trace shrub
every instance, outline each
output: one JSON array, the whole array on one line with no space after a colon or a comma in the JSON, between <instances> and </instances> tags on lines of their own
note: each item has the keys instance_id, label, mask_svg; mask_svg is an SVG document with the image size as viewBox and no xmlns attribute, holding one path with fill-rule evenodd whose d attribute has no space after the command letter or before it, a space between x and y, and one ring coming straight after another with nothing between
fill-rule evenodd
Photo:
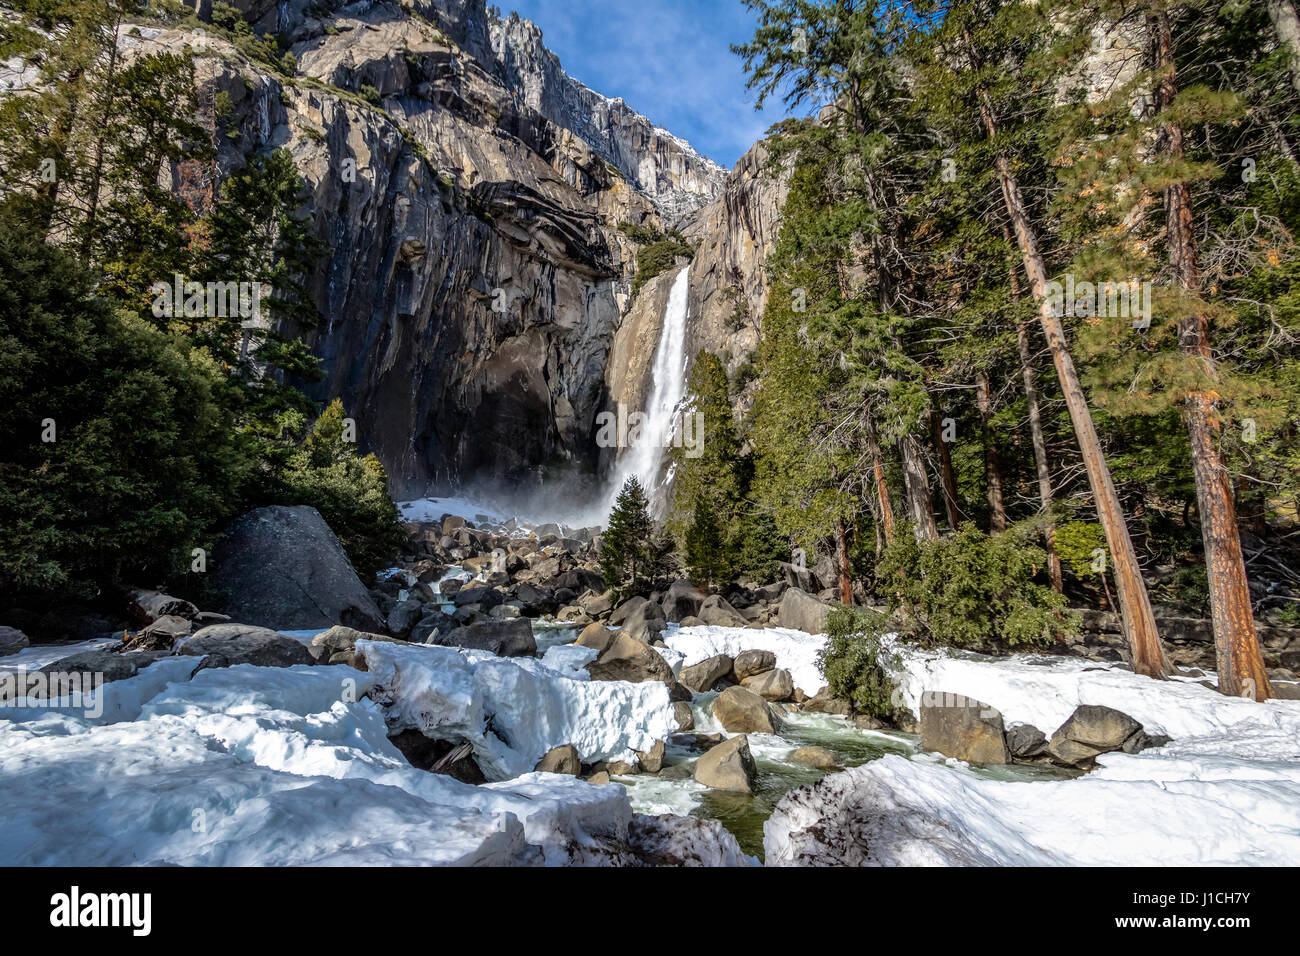
<instances>
[{"instance_id":1,"label":"shrub","mask_svg":"<svg viewBox=\"0 0 1300 956\"><path fill-rule=\"evenodd\" d=\"M887 594L890 611L902 611L902 620L915 637L927 642L959 646L1014 646L1050 643L1056 633L1068 634L1078 629L1079 616L1068 609L1064 596L1033 579L1047 561L1044 552L1015 529L991 535L969 525L952 537L928 542L916 542L908 529L900 531L894 544L885 549L878 567L880 585Z\"/></svg>"},{"instance_id":2,"label":"shrub","mask_svg":"<svg viewBox=\"0 0 1300 956\"><path fill-rule=\"evenodd\" d=\"M860 713L883 719L892 719L898 709L899 694L890 672L902 666L897 656L887 653L882 647L881 640L889 623L886 616L874 611L838 606L830 614L827 621L828 641L819 654L819 666L833 696L848 701Z\"/></svg>"},{"instance_id":3,"label":"shrub","mask_svg":"<svg viewBox=\"0 0 1300 956\"><path fill-rule=\"evenodd\" d=\"M661 238L643 247L637 255L637 271L631 283L631 291L633 296L637 295L646 282L671 268L679 256L693 257L694 251L684 240L673 238Z\"/></svg>"}]
</instances>

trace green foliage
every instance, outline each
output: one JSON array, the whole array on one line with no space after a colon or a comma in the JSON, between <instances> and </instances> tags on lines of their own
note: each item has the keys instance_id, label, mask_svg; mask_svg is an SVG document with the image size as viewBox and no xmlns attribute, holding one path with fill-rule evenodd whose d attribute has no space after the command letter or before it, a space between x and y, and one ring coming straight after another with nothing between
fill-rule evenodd
<instances>
[{"instance_id":1,"label":"green foliage","mask_svg":"<svg viewBox=\"0 0 1300 956\"><path fill-rule=\"evenodd\" d=\"M681 238L665 237L650 242L642 247L636 256L637 270L631 283L631 293L634 298L646 282L673 267L679 257L693 258L694 249Z\"/></svg>"},{"instance_id":2,"label":"green foliage","mask_svg":"<svg viewBox=\"0 0 1300 956\"><path fill-rule=\"evenodd\" d=\"M908 532L900 532L895 543L884 550L878 569L891 611L898 611L915 636L927 642L953 646L1004 647L1050 643L1056 633L1069 634L1078 628L1078 615L1067 609L1065 597L1034 580L1045 565L1045 553L1014 529L991 535L969 525L950 538L919 542Z\"/></svg>"},{"instance_id":3,"label":"green foliage","mask_svg":"<svg viewBox=\"0 0 1300 956\"><path fill-rule=\"evenodd\" d=\"M1109 562L1107 546L1102 526L1098 522L1078 521L1061 523L1056 529L1056 549L1065 567L1082 580L1097 578L1099 574L1094 568L1098 549L1106 553L1107 567Z\"/></svg>"},{"instance_id":4,"label":"green foliage","mask_svg":"<svg viewBox=\"0 0 1300 956\"><path fill-rule=\"evenodd\" d=\"M339 539L356 570L364 576L388 566L403 542L397 509L388 494L385 469L373 454L361 456L346 430L344 410L340 400L336 399L323 411L302 443L290 456L280 480L279 500L286 505L307 504L316 508Z\"/></svg>"},{"instance_id":5,"label":"green foliage","mask_svg":"<svg viewBox=\"0 0 1300 956\"><path fill-rule=\"evenodd\" d=\"M733 415L725 370L720 360L713 353L703 350L696 356L688 383L684 416L700 425L694 433L694 448L688 448L685 442L671 451L677 469L673 487L673 513L669 526L679 532L701 498L707 500L724 534L732 533L740 504L741 488L740 443Z\"/></svg>"},{"instance_id":6,"label":"green foliage","mask_svg":"<svg viewBox=\"0 0 1300 956\"><path fill-rule=\"evenodd\" d=\"M726 542L713 509L707 498L702 496L696 499L691 522L685 533L686 567L694 583L712 586L722 581L730 573Z\"/></svg>"},{"instance_id":7,"label":"green foliage","mask_svg":"<svg viewBox=\"0 0 1300 956\"><path fill-rule=\"evenodd\" d=\"M765 512L753 510L746 513L740 518L732 547L734 566L737 573L746 575L757 584L766 584L776 580L779 570L778 563L789 560L791 554L788 539L780 533L771 516Z\"/></svg>"},{"instance_id":8,"label":"green foliage","mask_svg":"<svg viewBox=\"0 0 1300 956\"><path fill-rule=\"evenodd\" d=\"M0 449L0 587L53 588L84 581L111 582L124 575L161 574L190 559L188 551L213 524L228 515L246 466L231 443L228 417L214 397L220 375L214 364L178 338L157 330L127 311L115 311L92 294L89 277L72 257L44 243L34 229L0 216ZM51 419L54 441L41 440Z\"/></svg>"},{"instance_id":9,"label":"green foliage","mask_svg":"<svg viewBox=\"0 0 1300 956\"><path fill-rule=\"evenodd\" d=\"M882 719L892 719L899 709L899 691L891 675L901 667L900 658L883 650L881 640L889 630L887 617L873 611L838 606L830 612L827 621L828 641L818 655L818 663L832 696L849 702L857 712Z\"/></svg>"},{"instance_id":10,"label":"green foliage","mask_svg":"<svg viewBox=\"0 0 1300 956\"><path fill-rule=\"evenodd\" d=\"M648 570L647 565L653 562L651 547L654 537L654 531L646 497L638 479L633 475L627 479L619 493L602 536L600 559L602 573L607 587L636 593L645 582Z\"/></svg>"}]
</instances>

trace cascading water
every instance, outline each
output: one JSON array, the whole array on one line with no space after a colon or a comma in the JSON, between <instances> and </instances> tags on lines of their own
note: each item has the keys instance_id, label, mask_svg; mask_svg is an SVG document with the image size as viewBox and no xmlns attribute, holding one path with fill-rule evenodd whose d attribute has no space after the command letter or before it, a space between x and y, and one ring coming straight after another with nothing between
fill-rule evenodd
<instances>
[{"instance_id":1,"label":"cascading water","mask_svg":"<svg viewBox=\"0 0 1300 956\"><path fill-rule=\"evenodd\" d=\"M688 360L685 347L690 265L678 271L671 288L652 367L652 386L642 425L629 445L618 458L611 476L603 521L627 478L635 475L640 481L654 512L661 515L665 508L662 491L666 481L661 481L663 457L673 438L686 392L686 371Z\"/></svg>"}]
</instances>

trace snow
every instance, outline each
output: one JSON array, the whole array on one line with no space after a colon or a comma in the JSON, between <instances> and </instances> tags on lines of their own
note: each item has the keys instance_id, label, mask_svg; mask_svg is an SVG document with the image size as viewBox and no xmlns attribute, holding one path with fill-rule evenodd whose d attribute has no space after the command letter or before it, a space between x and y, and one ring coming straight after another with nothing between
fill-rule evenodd
<instances>
[{"instance_id":1,"label":"snow","mask_svg":"<svg viewBox=\"0 0 1300 956\"><path fill-rule=\"evenodd\" d=\"M1008 723L1029 722L1050 734L1081 704L1103 704L1134 716L1149 733L1174 736L1172 743L1134 755L1114 753L1098 757L1099 769L1076 780L1019 782L996 779L996 773L921 754L912 759L894 755L822 779L817 785L786 794L764 828L767 864L902 865L1293 865L1300 856L1300 701L1253 702L1227 696L1188 680L1153 681L1120 668L1076 659L1022 655L998 659L948 652L928 652L896 645L903 666L898 676L904 702L915 711L922 691L942 691L975 698L1000 710Z\"/></svg>"},{"instance_id":2,"label":"snow","mask_svg":"<svg viewBox=\"0 0 1300 956\"><path fill-rule=\"evenodd\" d=\"M508 520L510 516L502 514L477 502L455 497L436 498L434 497L398 502L399 513L403 521L412 522L439 522L444 515L457 516L476 523L501 524Z\"/></svg>"},{"instance_id":3,"label":"snow","mask_svg":"<svg viewBox=\"0 0 1300 956\"><path fill-rule=\"evenodd\" d=\"M945 651L930 652L895 643L892 648L902 659L902 670L896 675L905 705L916 715L923 691L958 693L998 708L1008 726L1017 723L1033 724L1049 736L1081 704L1101 704L1127 713L1142 723L1149 734L1179 738L1226 733L1239 725L1280 729L1290 727L1300 734L1296 701L1270 701L1262 703L1225 696L1190 679L1151 680L1111 664L1102 664L1078 658L1021 654L999 659Z\"/></svg>"},{"instance_id":4,"label":"snow","mask_svg":"<svg viewBox=\"0 0 1300 956\"><path fill-rule=\"evenodd\" d=\"M246 665L193 672L194 659L171 658L156 662L132 678L104 685L106 704L98 718L62 709L8 709L0 713L0 778L4 781L7 810L0 822L0 864L73 865L197 864L214 865L496 865L637 862L629 850L630 803L622 786L594 786L571 777L530 773L509 781L478 787L412 768L388 739L388 708L365 697L386 676L382 666L369 673L342 666L267 668ZM510 681L499 672L512 671L516 684L535 685L530 703L547 703L535 686L589 687L542 666L496 668L480 657L467 668L489 700ZM682 847L705 839L691 823L667 824L661 839ZM449 649L404 648L433 659ZM720 857L738 853L733 843L716 848ZM453 697L464 669L444 689Z\"/></svg>"},{"instance_id":5,"label":"snow","mask_svg":"<svg viewBox=\"0 0 1300 956\"><path fill-rule=\"evenodd\" d=\"M472 743L477 763L489 779L503 780L529 772L549 749L569 743L576 747L584 762L631 760L635 751L646 751L676 730L677 725L667 686L661 682L590 681L566 674L532 658L498 658L482 652L434 646L415 647L359 640L356 645L376 683L376 696L387 704L392 729L417 729L433 738Z\"/></svg>"},{"instance_id":6,"label":"snow","mask_svg":"<svg viewBox=\"0 0 1300 956\"><path fill-rule=\"evenodd\" d=\"M663 639L668 648L682 655L682 666L690 666L719 654L735 657L743 650L767 650L774 653L777 667L790 671L795 686L811 697L827 685L817 663L817 657L826 642L826 635L812 635L798 630L776 627L758 629L707 625L666 630Z\"/></svg>"},{"instance_id":7,"label":"snow","mask_svg":"<svg viewBox=\"0 0 1300 956\"><path fill-rule=\"evenodd\" d=\"M0 657L0 675L21 670L33 672L50 663L85 652L110 648L121 642L116 640L94 639L80 642L51 645L32 645L12 654Z\"/></svg>"}]
</instances>

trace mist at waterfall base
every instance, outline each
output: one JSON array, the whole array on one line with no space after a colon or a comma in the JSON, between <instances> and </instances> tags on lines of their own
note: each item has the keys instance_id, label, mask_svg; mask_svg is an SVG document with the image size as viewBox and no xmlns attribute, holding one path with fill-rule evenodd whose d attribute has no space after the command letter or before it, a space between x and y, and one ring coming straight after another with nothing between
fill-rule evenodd
<instances>
[{"instance_id":1,"label":"mist at waterfall base","mask_svg":"<svg viewBox=\"0 0 1300 956\"><path fill-rule=\"evenodd\" d=\"M576 466L550 466L536 471L529 482L495 478L469 479L446 497L431 497L432 502L444 501L448 511L472 519L474 510L498 520L513 518L525 524L557 523L574 529L605 525L622 486L629 477L636 476L644 487L653 515L659 519L666 513L673 466L664 467L668 450L679 437L685 406L688 357L685 349L690 265L680 268L672 283L651 368L651 389L640 427L629 431L634 440L620 448L608 474L602 478L581 472ZM404 517L413 511L403 503Z\"/></svg>"}]
</instances>

